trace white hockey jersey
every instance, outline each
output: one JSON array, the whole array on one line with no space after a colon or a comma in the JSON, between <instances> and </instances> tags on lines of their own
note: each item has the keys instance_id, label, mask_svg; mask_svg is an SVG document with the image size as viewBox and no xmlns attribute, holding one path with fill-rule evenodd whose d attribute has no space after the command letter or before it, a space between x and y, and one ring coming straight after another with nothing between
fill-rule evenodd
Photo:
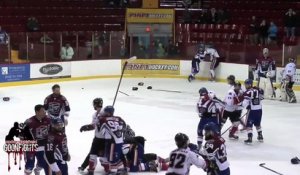
<instances>
[{"instance_id":1,"label":"white hockey jersey","mask_svg":"<svg viewBox=\"0 0 300 175\"><path fill-rule=\"evenodd\" d=\"M246 107L250 106L250 110L261 110L262 108L261 99L262 101L262 96L259 89L254 87L249 89L244 93L244 95L243 106Z\"/></svg>"},{"instance_id":2,"label":"white hockey jersey","mask_svg":"<svg viewBox=\"0 0 300 175\"><path fill-rule=\"evenodd\" d=\"M208 48L205 50L207 55L210 55L210 59L211 61L215 58L219 58L220 57L217 51L215 50L217 49L212 48Z\"/></svg>"},{"instance_id":3,"label":"white hockey jersey","mask_svg":"<svg viewBox=\"0 0 300 175\"><path fill-rule=\"evenodd\" d=\"M291 62L287 64L284 69L282 74L282 78L284 79L288 78L292 81L294 81L294 77L296 76L294 76L296 73L296 67L295 63Z\"/></svg>"},{"instance_id":4,"label":"white hockey jersey","mask_svg":"<svg viewBox=\"0 0 300 175\"><path fill-rule=\"evenodd\" d=\"M238 97L243 95L243 91L241 90L237 93L232 89L230 89L226 95L224 100L225 104L225 110L229 112L232 112L238 110L242 110L243 108L241 103L238 103Z\"/></svg>"},{"instance_id":5,"label":"white hockey jersey","mask_svg":"<svg viewBox=\"0 0 300 175\"><path fill-rule=\"evenodd\" d=\"M190 166L194 165L199 168L205 169L206 167L206 162L200 157L195 153L189 150L191 149L188 148L180 148L182 149L177 149L171 152L170 155L169 159L170 159L169 167L166 174L172 174L172 173L180 175L188 175L190 170Z\"/></svg>"},{"instance_id":6,"label":"white hockey jersey","mask_svg":"<svg viewBox=\"0 0 300 175\"><path fill-rule=\"evenodd\" d=\"M108 133L110 132L105 132L105 130L101 129L100 124L101 116L102 112L99 112L97 111L93 114L92 119L92 125L94 126L95 130L95 137L97 138L106 139L110 139L112 138L110 134Z\"/></svg>"}]
</instances>

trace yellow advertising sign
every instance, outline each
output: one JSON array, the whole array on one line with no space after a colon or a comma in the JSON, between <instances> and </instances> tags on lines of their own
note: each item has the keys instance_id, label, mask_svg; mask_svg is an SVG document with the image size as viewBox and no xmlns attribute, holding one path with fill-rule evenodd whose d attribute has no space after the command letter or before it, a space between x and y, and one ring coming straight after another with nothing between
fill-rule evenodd
<instances>
[{"instance_id":1,"label":"yellow advertising sign","mask_svg":"<svg viewBox=\"0 0 300 175\"><path fill-rule=\"evenodd\" d=\"M174 22L174 18L175 12L174 14L174 9L143 9L127 8L126 17L127 22L130 23L172 23Z\"/></svg>"},{"instance_id":2,"label":"yellow advertising sign","mask_svg":"<svg viewBox=\"0 0 300 175\"><path fill-rule=\"evenodd\" d=\"M171 60L153 59L137 59L132 62L127 64L124 74L131 74L140 75L155 74L174 75L179 75L180 73L180 60ZM123 66L126 60L122 60L122 68Z\"/></svg>"}]
</instances>

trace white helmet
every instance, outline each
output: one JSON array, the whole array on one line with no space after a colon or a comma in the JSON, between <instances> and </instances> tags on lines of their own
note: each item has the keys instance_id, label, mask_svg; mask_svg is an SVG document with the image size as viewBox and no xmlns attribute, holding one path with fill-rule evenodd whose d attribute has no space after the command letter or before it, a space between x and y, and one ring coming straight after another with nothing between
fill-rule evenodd
<instances>
[{"instance_id":1,"label":"white helmet","mask_svg":"<svg viewBox=\"0 0 300 175\"><path fill-rule=\"evenodd\" d=\"M269 54L269 49L268 48L264 48L263 50L263 54L266 58Z\"/></svg>"}]
</instances>

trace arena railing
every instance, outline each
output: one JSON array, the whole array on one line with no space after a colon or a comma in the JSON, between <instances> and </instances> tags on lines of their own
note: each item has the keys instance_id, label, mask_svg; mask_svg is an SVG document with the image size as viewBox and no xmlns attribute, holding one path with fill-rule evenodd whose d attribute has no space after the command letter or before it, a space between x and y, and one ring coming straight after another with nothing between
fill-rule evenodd
<instances>
[{"instance_id":1,"label":"arena railing","mask_svg":"<svg viewBox=\"0 0 300 175\"><path fill-rule=\"evenodd\" d=\"M223 62L255 65L255 60L262 55L262 49L265 47L269 48L271 56L276 60L277 67L285 65L290 57L296 58L299 66L300 62L300 45L292 46L287 46L283 44L269 45L251 45L246 35L237 41L231 40L229 35L227 39L210 38L209 34L204 34L203 40L193 40L190 33L186 33L176 34L176 37L149 37L148 43L142 43L140 37L131 37L125 36L125 32L121 31L113 32L107 32L101 31L97 32L74 32L24 33L9 33L8 44L0 44L0 64L22 63L35 62L51 62L62 61L61 56L61 47L68 43L74 49L74 54L71 61L81 60L104 59L117 59L129 57L135 55L139 58L157 59L155 58L191 60L195 54L200 43L213 45L219 53ZM160 43L163 47L164 52L159 47Z\"/></svg>"}]
</instances>

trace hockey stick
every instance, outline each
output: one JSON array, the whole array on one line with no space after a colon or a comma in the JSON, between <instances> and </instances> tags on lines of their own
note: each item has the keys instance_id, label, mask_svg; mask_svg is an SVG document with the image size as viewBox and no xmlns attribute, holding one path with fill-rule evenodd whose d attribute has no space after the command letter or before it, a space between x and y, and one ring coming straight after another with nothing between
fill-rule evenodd
<instances>
[{"instance_id":1,"label":"hockey stick","mask_svg":"<svg viewBox=\"0 0 300 175\"><path fill-rule=\"evenodd\" d=\"M221 135L222 136L223 135L234 126L232 125L226 129ZM240 120L246 116L247 114L248 116L249 110L238 119Z\"/></svg>"},{"instance_id":2,"label":"hockey stick","mask_svg":"<svg viewBox=\"0 0 300 175\"><path fill-rule=\"evenodd\" d=\"M268 170L274 173L280 175L284 175L272 169L265 166L265 163L260 163L259 166Z\"/></svg>"},{"instance_id":3,"label":"hockey stick","mask_svg":"<svg viewBox=\"0 0 300 175\"><path fill-rule=\"evenodd\" d=\"M128 96L130 95L124 92L120 91L119 90L120 93L125 95Z\"/></svg>"},{"instance_id":4,"label":"hockey stick","mask_svg":"<svg viewBox=\"0 0 300 175\"><path fill-rule=\"evenodd\" d=\"M119 90L121 82L122 81L125 69L128 63L133 61L138 58L136 56L132 56L134 57L131 57L125 61L124 65L123 66L121 75L119 81L117 89L115 95L112 106L114 106L116 100Z\"/></svg>"},{"instance_id":5,"label":"hockey stick","mask_svg":"<svg viewBox=\"0 0 300 175\"><path fill-rule=\"evenodd\" d=\"M165 92L178 93L185 93L181 91L171 90L157 89L149 89L152 91L160 91Z\"/></svg>"}]
</instances>

